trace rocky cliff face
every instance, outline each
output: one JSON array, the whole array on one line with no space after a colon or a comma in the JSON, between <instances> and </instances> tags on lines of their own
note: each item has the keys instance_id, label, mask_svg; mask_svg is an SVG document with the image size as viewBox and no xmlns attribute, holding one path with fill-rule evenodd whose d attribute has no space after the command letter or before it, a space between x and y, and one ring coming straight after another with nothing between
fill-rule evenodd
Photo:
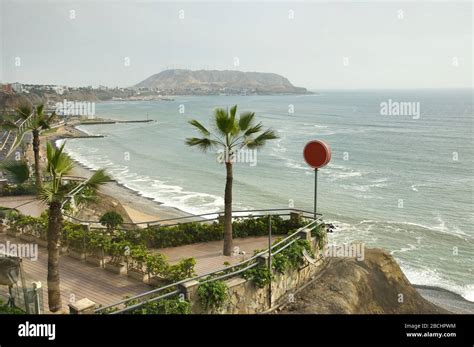
<instances>
[{"instance_id":1,"label":"rocky cliff face","mask_svg":"<svg viewBox=\"0 0 474 347\"><path fill-rule=\"evenodd\" d=\"M385 250L375 249L365 249L365 258L362 262L352 258L328 258L326 266L314 281L301 291L295 298L294 302L286 305L278 312L287 313L360 314L414 314L449 313L449 312L425 300L409 282L394 259Z\"/></svg>"},{"instance_id":2,"label":"rocky cliff face","mask_svg":"<svg viewBox=\"0 0 474 347\"><path fill-rule=\"evenodd\" d=\"M165 91L169 94L198 93L206 94L227 93L240 93L244 92L262 94L297 93L307 93L306 89L293 86L288 79L280 75L272 73L248 72L226 70L222 71L214 70L201 70L195 71L180 69L175 69L171 70L166 70L152 76L137 84L135 88L153 88Z\"/></svg>"}]
</instances>

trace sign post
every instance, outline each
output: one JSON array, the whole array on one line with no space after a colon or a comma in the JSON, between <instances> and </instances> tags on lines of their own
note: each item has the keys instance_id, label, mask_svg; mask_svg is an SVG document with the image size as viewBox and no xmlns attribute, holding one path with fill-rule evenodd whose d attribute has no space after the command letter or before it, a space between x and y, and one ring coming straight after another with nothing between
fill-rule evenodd
<instances>
[{"instance_id":1,"label":"sign post","mask_svg":"<svg viewBox=\"0 0 474 347\"><path fill-rule=\"evenodd\" d=\"M317 217L317 182L318 172L318 168L315 168L314 171L315 175L314 188L314 219L318 218Z\"/></svg>"},{"instance_id":2,"label":"sign post","mask_svg":"<svg viewBox=\"0 0 474 347\"><path fill-rule=\"evenodd\" d=\"M318 218L317 217L317 183L318 169L328 164L331 158L331 150L329 145L322 141L316 140L307 143L304 148L303 155L306 162L310 167L314 168L315 175L314 192L314 219Z\"/></svg>"}]
</instances>

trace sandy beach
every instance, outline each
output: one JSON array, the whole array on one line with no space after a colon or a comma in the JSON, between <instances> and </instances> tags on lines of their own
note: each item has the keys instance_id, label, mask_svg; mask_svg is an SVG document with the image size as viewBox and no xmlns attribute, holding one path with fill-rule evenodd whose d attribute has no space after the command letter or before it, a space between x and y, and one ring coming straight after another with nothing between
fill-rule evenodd
<instances>
[{"instance_id":1,"label":"sandy beach","mask_svg":"<svg viewBox=\"0 0 474 347\"><path fill-rule=\"evenodd\" d=\"M106 184L101 188L101 192L118 200L126 211L130 218L135 223L145 223L188 216L193 216L190 214L170 206L165 206L159 202L154 201L140 195L136 192L114 181ZM92 171L78 163L73 170L73 175L88 178L94 173Z\"/></svg>"},{"instance_id":2,"label":"sandy beach","mask_svg":"<svg viewBox=\"0 0 474 347\"><path fill-rule=\"evenodd\" d=\"M422 297L438 306L443 308L453 313L460 314L474 314L474 302L471 302L465 299L460 295L447 290L442 288L437 287L417 285L413 285L418 292Z\"/></svg>"},{"instance_id":3,"label":"sandy beach","mask_svg":"<svg viewBox=\"0 0 474 347\"><path fill-rule=\"evenodd\" d=\"M142 196L138 193L122 185L115 181L113 181L101 187L100 192L119 201L133 223L144 223L142 227L146 227L146 223L162 220L171 219L182 217L191 216L193 215L173 207L165 206L161 203ZM58 128L55 132L42 137L42 142L51 141L54 145L58 139L76 138L82 138L86 141L87 134L78 129L73 125ZM76 164L72 171L71 175L81 177L88 178L93 174L93 170L87 168L80 163L76 161ZM160 223L163 224L169 224L174 223L174 221ZM40 157L45 158L44 151ZM188 220L194 220L193 218Z\"/></svg>"}]
</instances>

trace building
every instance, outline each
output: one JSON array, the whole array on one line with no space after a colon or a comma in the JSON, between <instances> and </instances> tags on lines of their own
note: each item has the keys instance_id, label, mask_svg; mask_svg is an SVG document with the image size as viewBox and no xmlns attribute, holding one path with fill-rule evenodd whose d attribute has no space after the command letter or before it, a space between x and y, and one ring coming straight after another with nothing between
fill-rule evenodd
<instances>
[{"instance_id":1,"label":"building","mask_svg":"<svg viewBox=\"0 0 474 347\"><path fill-rule=\"evenodd\" d=\"M66 90L67 92L68 88L65 86L53 86L53 90L59 95L63 95Z\"/></svg>"},{"instance_id":2,"label":"building","mask_svg":"<svg viewBox=\"0 0 474 347\"><path fill-rule=\"evenodd\" d=\"M22 93L23 91L23 87L21 83L15 82L16 83L12 83L11 86L12 90L17 93Z\"/></svg>"}]
</instances>

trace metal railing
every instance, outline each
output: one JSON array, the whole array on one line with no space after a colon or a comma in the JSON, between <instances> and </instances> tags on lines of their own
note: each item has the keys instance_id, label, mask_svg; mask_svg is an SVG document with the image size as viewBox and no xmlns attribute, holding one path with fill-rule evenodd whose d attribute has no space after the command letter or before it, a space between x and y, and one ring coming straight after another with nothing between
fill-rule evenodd
<instances>
[{"instance_id":1,"label":"metal railing","mask_svg":"<svg viewBox=\"0 0 474 347\"><path fill-rule=\"evenodd\" d=\"M210 272L186 279L140 294L134 296L109 305L98 308L94 313L106 313L110 310L117 309L108 313L113 314L120 314L132 311L146 304L164 299L168 297L180 294L182 291L179 286L190 281L197 281L201 284L213 281L220 280L236 276L258 265L258 258L270 252L274 255L279 253L301 238L300 232L304 230L312 231L323 223L321 214L315 220L312 213L305 211L312 216L306 218L314 219L311 222L301 227L291 234L272 245L271 248L260 252L245 260L236 264L227 266ZM140 302L132 305L127 305L130 301L140 300ZM273 210L258 210L261 211L271 211ZM170 292L165 291L175 288ZM285 209L273 209L277 211Z\"/></svg>"},{"instance_id":2,"label":"metal railing","mask_svg":"<svg viewBox=\"0 0 474 347\"><path fill-rule=\"evenodd\" d=\"M138 227L145 226L143 227L164 226L172 226L180 224L199 222L207 222L218 221L225 213L221 211L202 214L155 220L144 222L125 222L120 225L124 227ZM257 217L267 215L289 216L293 213L301 214L302 218L314 219L314 212L292 208L281 208L277 209L266 209L242 210L232 211L233 219L241 218L250 216ZM64 217L70 221L75 223L87 225L94 229L105 229L105 227L101 225L99 221L81 219L64 213Z\"/></svg>"}]
</instances>

